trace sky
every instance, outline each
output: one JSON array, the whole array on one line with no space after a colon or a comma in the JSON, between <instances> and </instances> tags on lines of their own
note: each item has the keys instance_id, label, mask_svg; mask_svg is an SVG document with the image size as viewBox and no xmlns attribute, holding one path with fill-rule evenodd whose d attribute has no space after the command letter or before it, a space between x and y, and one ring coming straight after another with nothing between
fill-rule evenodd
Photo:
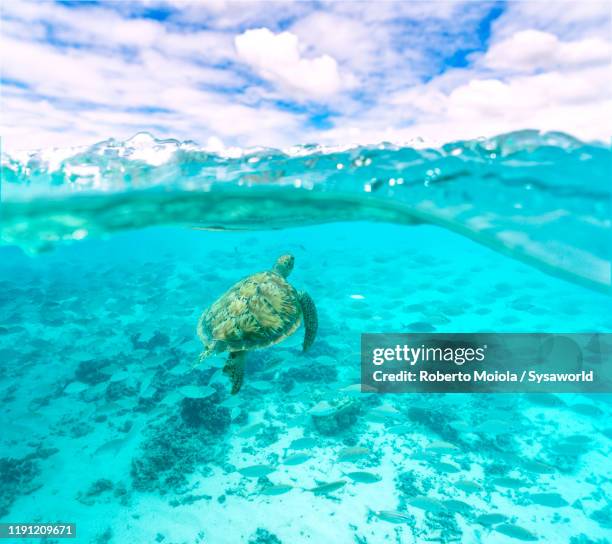
<instances>
[{"instance_id":1,"label":"sky","mask_svg":"<svg viewBox=\"0 0 612 544\"><path fill-rule=\"evenodd\" d=\"M566 1L526 1L254 2L151 0L127 1L49 1L3 0L1 16L1 133L4 150L88 145L108 138L125 139L142 130L161 138L189 139L214 150L229 146L265 146L281 148L304 143L343 145L388 142L438 144L461 139L484 137L527 128L562 131L585 140L610 141L612 129L612 15L610 2Z\"/></svg>"}]
</instances>

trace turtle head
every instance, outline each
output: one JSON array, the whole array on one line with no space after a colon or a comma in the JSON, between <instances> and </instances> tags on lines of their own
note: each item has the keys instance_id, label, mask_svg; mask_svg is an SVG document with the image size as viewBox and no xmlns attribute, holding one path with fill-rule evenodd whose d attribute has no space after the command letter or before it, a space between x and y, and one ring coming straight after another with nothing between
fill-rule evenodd
<instances>
[{"instance_id":1,"label":"turtle head","mask_svg":"<svg viewBox=\"0 0 612 544\"><path fill-rule=\"evenodd\" d=\"M273 271L285 278L289 276L289 275L293 269L295 260L294 256L290 254L286 254L279 257L276 262L274 266Z\"/></svg>"}]
</instances>

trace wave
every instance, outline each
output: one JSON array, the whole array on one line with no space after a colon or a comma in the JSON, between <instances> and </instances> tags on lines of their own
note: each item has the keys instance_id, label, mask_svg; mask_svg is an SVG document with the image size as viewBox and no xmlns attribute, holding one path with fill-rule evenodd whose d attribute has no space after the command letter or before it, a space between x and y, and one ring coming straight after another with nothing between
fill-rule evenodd
<instances>
[{"instance_id":1,"label":"wave","mask_svg":"<svg viewBox=\"0 0 612 544\"><path fill-rule=\"evenodd\" d=\"M566 134L523 130L487 139L453 142L438 148L385 145L359 147L298 146L284 150L259 148L210 150L189 141L161 140L143 132L125 141L107 140L91 146L2 155L2 241L33 253L50 249L57 243L153 225L184 225L216 230L285 228L336 221L381 221L405 224L431 223L456 232L549 273L603 291L610 292L610 258L612 149L606 145L584 143Z\"/></svg>"}]
</instances>

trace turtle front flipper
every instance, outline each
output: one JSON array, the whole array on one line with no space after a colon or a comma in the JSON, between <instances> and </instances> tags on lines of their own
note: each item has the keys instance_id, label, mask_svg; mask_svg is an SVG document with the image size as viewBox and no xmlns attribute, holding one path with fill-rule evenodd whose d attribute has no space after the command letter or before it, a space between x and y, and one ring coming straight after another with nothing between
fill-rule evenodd
<instances>
[{"instance_id":1,"label":"turtle front flipper","mask_svg":"<svg viewBox=\"0 0 612 544\"><path fill-rule=\"evenodd\" d=\"M246 351L238 351L236 352L231 352L226 363L223 368L223 372L229 377L232 385L231 394L233 395L238 393L243 383L245 370Z\"/></svg>"},{"instance_id":2,"label":"turtle front flipper","mask_svg":"<svg viewBox=\"0 0 612 544\"><path fill-rule=\"evenodd\" d=\"M318 327L318 314L313 300L307 292L299 292L299 299L302 311L305 329L305 332L303 344L303 351L307 351L313 343L315 339Z\"/></svg>"}]
</instances>

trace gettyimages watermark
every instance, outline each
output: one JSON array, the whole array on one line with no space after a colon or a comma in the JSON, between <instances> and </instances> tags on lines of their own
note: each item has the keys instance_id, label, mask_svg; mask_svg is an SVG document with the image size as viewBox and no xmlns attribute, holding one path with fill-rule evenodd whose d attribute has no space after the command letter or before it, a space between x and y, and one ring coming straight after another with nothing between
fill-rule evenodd
<instances>
[{"instance_id":1,"label":"gettyimages watermark","mask_svg":"<svg viewBox=\"0 0 612 544\"><path fill-rule=\"evenodd\" d=\"M612 334L604 333L524 333L423 333L391 334L361 334L361 379L362 391L387 393L450 392L490 393L495 392L522 393L612 393Z\"/></svg>"}]
</instances>

